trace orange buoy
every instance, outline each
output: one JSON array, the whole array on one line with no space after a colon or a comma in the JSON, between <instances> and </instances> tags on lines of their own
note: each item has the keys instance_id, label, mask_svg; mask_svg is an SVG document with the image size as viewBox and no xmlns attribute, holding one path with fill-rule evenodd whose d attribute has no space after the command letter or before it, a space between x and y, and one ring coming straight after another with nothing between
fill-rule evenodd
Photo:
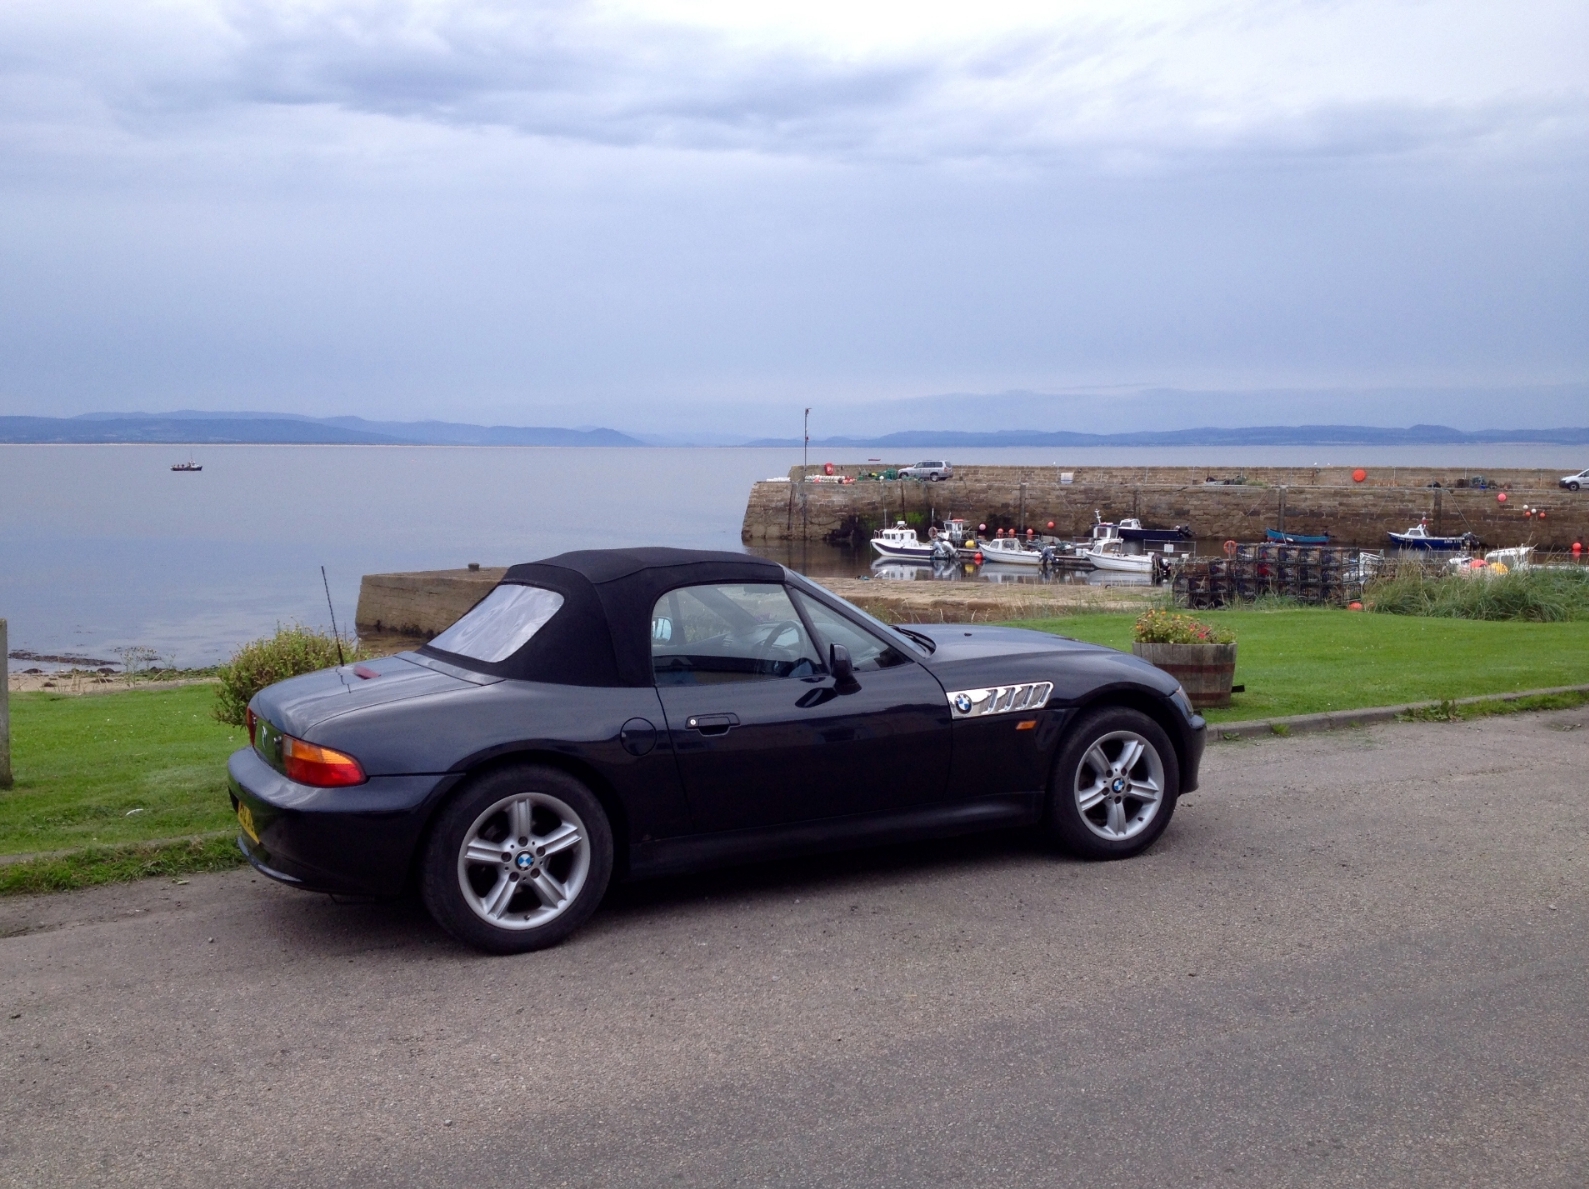
<instances>
[{"instance_id":1,"label":"orange buoy","mask_svg":"<svg viewBox=\"0 0 1589 1189\"><path fill-rule=\"evenodd\" d=\"M1498 502L1504 504L1507 500L1507 495L1504 491L1499 493L1496 496Z\"/></svg>"},{"instance_id":2,"label":"orange buoy","mask_svg":"<svg viewBox=\"0 0 1589 1189\"><path fill-rule=\"evenodd\" d=\"M1049 520L1046 526L1049 530L1053 530L1056 526L1055 521Z\"/></svg>"},{"instance_id":3,"label":"orange buoy","mask_svg":"<svg viewBox=\"0 0 1589 1189\"><path fill-rule=\"evenodd\" d=\"M1234 539L1224 541L1223 552L1227 558L1233 558L1237 551L1238 546Z\"/></svg>"},{"instance_id":4,"label":"orange buoy","mask_svg":"<svg viewBox=\"0 0 1589 1189\"><path fill-rule=\"evenodd\" d=\"M1352 601L1349 605L1348 609L1352 611L1363 611L1363 604L1359 601Z\"/></svg>"},{"instance_id":5,"label":"orange buoy","mask_svg":"<svg viewBox=\"0 0 1589 1189\"><path fill-rule=\"evenodd\" d=\"M831 477L835 472L834 464L831 462L824 463L824 474Z\"/></svg>"},{"instance_id":6,"label":"orange buoy","mask_svg":"<svg viewBox=\"0 0 1589 1189\"><path fill-rule=\"evenodd\" d=\"M980 523L978 527L978 532L986 532L987 527L985 523Z\"/></svg>"},{"instance_id":7,"label":"orange buoy","mask_svg":"<svg viewBox=\"0 0 1589 1189\"><path fill-rule=\"evenodd\" d=\"M973 557L975 562L980 565L984 560L984 554L979 550L974 553Z\"/></svg>"},{"instance_id":8,"label":"orange buoy","mask_svg":"<svg viewBox=\"0 0 1589 1189\"><path fill-rule=\"evenodd\" d=\"M1029 527L1026 531L1026 536L1030 538L1034 535L1035 530Z\"/></svg>"},{"instance_id":9,"label":"orange buoy","mask_svg":"<svg viewBox=\"0 0 1589 1189\"><path fill-rule=\"evenodd\" d=\"M1352 478L1354 482L1360 483L1366 480L1367 474L1366 470L1362 468L1357 468L1352 473Z\"/></svg>"},{"instance_id":10,"label":"orange buoy","mask_svg":"<svg viewBox=\"0 0 1589 1189\"><path fill-rule=\"evenodd\" d=\"M1582 555L1583 549L1583 543L1580 541L1575 541L1572 546L1572 552L1576 560L1578 558Z\"/></svg>"},{"instance_id":11,"label":"orange buoy","mask_svg":"<svg viewBox=\"0 0 1589 1189\"><path fill-rule=\"evenodd\" d=\"M1537 513L1538 518L1542 520L1547 516L1544 510L1539 510Z\"/></svg>"}]
</instances>

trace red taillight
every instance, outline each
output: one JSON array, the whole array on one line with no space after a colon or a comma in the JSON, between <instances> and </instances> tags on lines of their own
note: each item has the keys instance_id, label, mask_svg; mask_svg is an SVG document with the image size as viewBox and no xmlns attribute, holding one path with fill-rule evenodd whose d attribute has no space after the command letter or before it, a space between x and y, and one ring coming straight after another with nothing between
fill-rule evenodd
<instances>
[{"instance_id":1,"label":"red taillight","mask_svg":"<svg viewBox=\"0 0 1589 1189\"><path fill-rule=\"evenodd\" d=\"M358 761L346 754L285 735L281 739L281 755L283 772L292 781L318 787L338 787L363 783L366 777Z\"/></svg>"},{"instance_id":2,"label":"red taillight","mask_svg":"<svg viewBox=\"0 0 1589 1189\"><path fill-rule=\"evenodd\" d=\"M257 720L257 716L250 706L245 710L245 717L250 746L256 745Z\"/></svg>"}]
</instances>

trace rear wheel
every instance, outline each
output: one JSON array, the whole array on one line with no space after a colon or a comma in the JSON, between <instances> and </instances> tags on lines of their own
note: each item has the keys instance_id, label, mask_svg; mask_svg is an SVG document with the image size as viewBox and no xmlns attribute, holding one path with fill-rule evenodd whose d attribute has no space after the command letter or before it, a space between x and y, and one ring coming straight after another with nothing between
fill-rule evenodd
<instances>
[{"instance_id":1,"label":"rear wheel","mask_svg":"<svg viewBox=\"0 0 1589 1189\"><path fill-rule=\"evenodd\" d=\"M1170 822L1179 788L1178 760L1167 735L1160 725L1142 712L1123 707L1109 707L1087 714L1071 732L1057 760L1051 784L1047 822L1053 837L1077 856L1094 859L1126 858L1140 853L1156 841Z\"/></svg>"},{"instance_id":2,"label":"rear wheel","mask_svg":"<svg viewBox=\"0 0 1589 1189\"><path fill-rule=\"evenodd\" d=\"M427 842L421 875L421 894L433 918L456 938L493 953L515 953L543 948L561 941L591 917L606 889L612 872L613 848L611 829L600 803L583 784L557 769L528 765L495 771L467 785L442 810Z\"/></svg>"}]
</instances>

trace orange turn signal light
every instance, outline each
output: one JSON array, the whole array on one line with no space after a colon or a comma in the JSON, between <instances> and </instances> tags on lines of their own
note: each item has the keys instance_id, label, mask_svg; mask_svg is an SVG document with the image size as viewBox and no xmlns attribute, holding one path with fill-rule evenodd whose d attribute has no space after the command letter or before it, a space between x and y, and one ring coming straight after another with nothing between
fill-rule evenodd
<instances>
[{"instance_id":1,"label":"orange turn signal light","mask_svg":"<svg viewBox=\"0 0 1589 1189\"><path fill-rule=\"evenodd\" d=\"M1022 731L1034 729L1037 725L1038 720L1034 719L1020 721L1016 725L1016 731Z\"/></svg>"},{"instance_id":2,"label":"orange turn signal light","mask_svg":"<svg viewBox=\"0 0 1589 1189\"><path fill-rule=\"evenodd\" d=\"M367 779L362 767L352 756L289 736L283 735L281 739L281 757L284 774L292 781L317 787L337 787L361 784Z\"/></svg>"}]
</instances>

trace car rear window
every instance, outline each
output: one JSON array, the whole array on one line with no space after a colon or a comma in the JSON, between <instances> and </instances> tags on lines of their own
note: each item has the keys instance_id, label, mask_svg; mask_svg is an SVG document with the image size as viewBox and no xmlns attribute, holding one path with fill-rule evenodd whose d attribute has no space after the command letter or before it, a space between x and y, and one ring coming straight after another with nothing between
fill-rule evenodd
<instances>
[{"instance_id":1,"label":"car rear window","mask_svg":"<svg viewBox=\"0 0 1589 1189\"><path fill-rule=\"evenodd\" d=\"M565 598L557 592L529 585L504 584L498 586L451 627L430 641L431 648L487 663L501 663L524 646L561 608Z\"/></svg>"}]
</instances>

